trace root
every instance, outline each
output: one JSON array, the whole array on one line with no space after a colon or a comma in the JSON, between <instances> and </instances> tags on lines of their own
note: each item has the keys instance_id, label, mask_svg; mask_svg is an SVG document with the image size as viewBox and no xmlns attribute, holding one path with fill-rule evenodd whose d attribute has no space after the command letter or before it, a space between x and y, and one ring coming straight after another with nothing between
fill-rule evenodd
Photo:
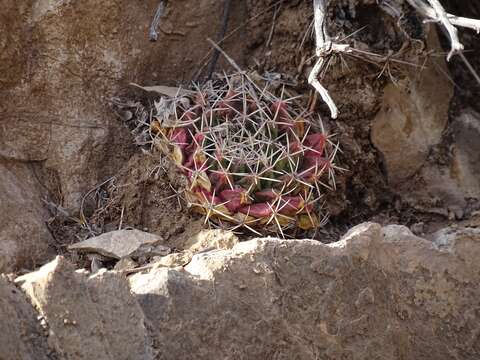
<instances>
[{"instance_id":1,"label":"root","mask_svg":"<svg viewBox=\"0 0 480 360\"><path fill-rule=\"evenodd\" d=\"M309 84L313 86L328 106L333 119L338 118L338 109L326 88L321 85L318 77L324 68L325 63L325 58L333 53L350 53L358 50L350 48L350 45L337 43L329 36L326 30L326 11L329 0L314 0L314 23L317 61L312 70L308 78ZM459 40L457 27L471 28L480 34L480 20L460 17L447 13L441 4L439 0L405 0L423 16L430 20L441 24L450 38L451 49L447 57L447 62L458 53L465 62L463 54L464 47ZM477 80L480 80L477 74L473 72ZM397 10L393 8L389 10Z\"/></svg>"},{"instance_id":2,"label":"root","mask_svg":"<svg viewBox=\"0 0 480 360\"><path fill-rule=\"evenodd\" d=\"M154 42L158 40L158 34L157 29L160 23L161 18L165 12L165 1L161 0L157 8L153 19L149 29L149 39Z\"/></svg>"},{"instance_id":3,"label":"root","mask_svg":"<svg viewBox=\"0 0 480 360\"><path fill-rule=\"evenodd\" d=\"M332 41L325 28L325 16L327 4L327 0L314 0L314 24L316 43L316 55L318 59L309 76L308 81L318 92L329 108L333 119L336 119L338 115L338 110L327 89L322 86L318 79L318 76L323 69L325 62L325 57L329 55L333 52L350 52L350 46L346 44L339 44L332 42Z\"/></svg>"}]
</instances>

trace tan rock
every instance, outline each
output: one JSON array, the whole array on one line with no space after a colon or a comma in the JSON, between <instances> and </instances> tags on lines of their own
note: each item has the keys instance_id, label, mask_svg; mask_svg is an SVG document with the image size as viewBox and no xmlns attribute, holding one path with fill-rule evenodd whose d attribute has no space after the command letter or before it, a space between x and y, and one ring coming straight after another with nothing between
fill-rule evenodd
<instances>
[{"instance_id":1,"label":"tan rock","mask_svg":"<svg viewBox=\"0 0 480 360\"><path fill-rule=\"evenodd\" d=\"M26 360L44 360L51 359L50 355L52 351L47 344L46 335L40 325L35 312L31 305L26 300L22 292L0 275L0 324L2 324L2 329L0 339L0 359L5 360L15 360L19 359Z\"/></svg>"},{"instance_id":2,"label":"tan rock","mask_svg":"<svg viewBox=\"0 0 480 360\"><path fill-rule=\"evenodd\" d=\"M184 247L194 253L196 253L208 250L219 249L230 249L234 247L239 241L238 237L234 233L230 231L216 229L214 230L203 230L191 238L186 243Z\"/></svg>"},{"instance_id":3,"label":"tan rock","mask_svg":"<svg viewBox=\"0 0 480 360\"><path fill-rule=\"evenodd\" d=\"M90 277L84 271L76 273L73 266L60 256L37 271L15 279L38 310L45 318L50 330L49 340L54 346L58 353L66 359L151 359L152 355L148 341L142 310L130 293L126 279L119 274L102 270Z\"/></svg>"},{"instance_id":4,"label":"tan rock","mask_svg":"<svg viewBox=\"0 0 480 360\"><path fill-rule=\"evenodd\" d=\"M453 86L444 74L447 72L446 65L435 60L430 60L421 71L412 71L408 77L395 84L388 84L384 90L381 109L376 116L372 125L371 138L373 143L383 156L390 182L394 185L400 184L417 172L424 164L430 149L441 141L442 134L448 122L449 103L453 93ZM431 48L440 48L433 28L430 28L429 37L429 44Z\"/></svg>"},{"instance_id":5,"label":"tan rock","mask_svg":"<svg viewBox=\"0 0 480 360\"><path fill-rule=\"evenodd\" d=\"M480 355L478 336L478 308L480 272L480 229L450 230L433 243L415 236L404 226L388 226L383 228L377 224L367 223L354 228L339 242L327 245L308 240L258 239L238 244L231 250L218 250L197 254L184 270L160 268L145 274L136 274L129 278L132 290L143 308L162 359L202 359L225 358L264 359L271 358L294 359L477 359Z\"/></svg>"}]
</instances>

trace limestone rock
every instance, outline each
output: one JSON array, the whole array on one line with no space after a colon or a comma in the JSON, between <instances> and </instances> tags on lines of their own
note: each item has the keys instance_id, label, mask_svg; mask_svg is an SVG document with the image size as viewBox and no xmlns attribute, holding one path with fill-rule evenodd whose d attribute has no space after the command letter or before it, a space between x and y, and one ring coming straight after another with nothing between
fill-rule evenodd
<instances>
[{"instance_id":1,"label":"limestone rock","mask_svg":"<svg viewBox=\"0 0 480 360\"><path fill-rule=\"evenodd\" d=\"M339 242L327 245L307 240L258 239L238 244L231 250L218 250L197 254L184 269L158 268L146 274L135 274L129 278L132 290L143 308L159 359L265 359L269 358L298 359L477 359L480 355L478 318L480 291L478 284L480 280L480 229L451 230L445 240L433 243L415 236L404 226L386 226L368 223L354 228Z\"/></svg>"},{"instance_id":2,"label":"limestone rock","mask_svg":"<svg viewBox=\"0 0 480 360\"><path fill-rule=\"evenodd\" d=\"M90 277L84 272L76 272L73 266L60 256L53 261L44 266L37 271L20 277L16 279L39 312L45 317L50 329L49 340L54 346L57 352L67 359L151 359L152 355L144 323L143 312L131 294L126 281L120 274L102 270Z\"/></svg>"},{"instance_id":3,"label":"limestone rock","mask_svg":"<svg viewBox=\"0 0 480 360\"><path fill-rule=\"evenodd\" d=\"M52 359L53 355L47 344L46 337L40 326L33 308L26 300L21 291L11 284L6 281L6 279L0 276L0 324L2 324L2 329L0 337L0 359L5 360L15 360L19 359L26 360L43 360Z\"/></svg>"},{"instance_id":4,"label":"limestone rock","mask_svg":"<svg viewBox=\"0 0 480 360\"><path fill-rule=\"evenodd\" d=\"M45 223L48 217L41 201L41 193L38 189L38 184L27 165L0 161L0 273L14 271L23 268L31 268L35 265L44 264L49 257L53 255L53 251L49 246L53 241Z\"/></svg>"},{"instance_id":5,"label":"limestone rock","mask_svg":"<svg viewBox=\"0 0 480 360\"><path fill-rule=\"evenodd\" d=\"M137 230L118 230L103 234L69 246L69 250L87 253L97 253L106 257L115 259L119 259L127 257L152 256L161 256L169 254L171 251L169 248L162 245L163 240L160 236Z\"/></svg>"}]
</instances>

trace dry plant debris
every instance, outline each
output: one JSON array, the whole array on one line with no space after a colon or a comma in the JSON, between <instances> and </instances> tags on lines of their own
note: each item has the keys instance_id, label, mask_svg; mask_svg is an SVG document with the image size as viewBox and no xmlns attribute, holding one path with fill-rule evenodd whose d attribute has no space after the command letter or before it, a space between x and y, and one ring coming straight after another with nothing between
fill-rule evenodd
<instances>
[{"instance_id":1,"label":"dry plant debris","mask_svg":"<svg viewBox=\"0 0 480 360\"><path fill-rule=\"evenodd\" d=\"M308 80L309 84L313 86L328 106L333 119L338 118L338 109L325 86L324 88L318 79L320 73L324 70L327 58L333 54L337 53L339 54L343 53L362 52L347 44L342 44L338 37L333 38L326 32L327 9L330 0L313 0L314 14L314 24L317 62L310 73ZM475 77L478 79L478 75L463 55L464 46L459 41L457 27L468 28L472 29L480 34L480 20L460 17L447 13L441 4L439 0L406 0L410 5L424 17L429 21L439 23L447 34L450 40L451 45L451 49L447 56L447 62L451 59L453 55L459 54L462 59ZM389 8L389 13L395 14L400 18L402 13L401 8L402 2L397 0L389 0L381 4L382 7Z\"/></svg>"},{"instance_id":2,"label":"dry plant debris","mask_svg":"<svg viewBox=\"0 0 480 360\"><path fill-rule=\"evenodd\" d=\"M326 190L335 190L335 170L343 170L333 163L339 147L324 130L321 120L305 110L292 98L284 98L284 89L279 97L269 91L268 85L260 87L246 72L239 72L232 75L223 75L200 86L194 85L191 90L180 90L172 97L171 88L160 87L152 88L163 94L150 108L143 108L130 111L134 115L128 121L140 145L150 144L169 157L176 166L177 171L186 177L187 183L181 194L191 208L205 215L205 223L232 230L247 229L259 235L274 234L285 236L299 230L308 230L320 227L327 217L322 205L322 196Z\"/></svg>"}]
</instances>

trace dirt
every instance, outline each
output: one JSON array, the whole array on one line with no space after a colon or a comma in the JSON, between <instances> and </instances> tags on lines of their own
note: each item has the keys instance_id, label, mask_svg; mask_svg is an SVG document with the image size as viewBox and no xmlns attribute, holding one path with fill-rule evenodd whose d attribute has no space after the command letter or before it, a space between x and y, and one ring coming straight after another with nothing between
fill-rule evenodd
<instances>
[{"instance_id":1,"label":"dirt","mask_svg":"<svg viewBox=\"0 0 480 360\"><path fill-rule=\"evenodd\" d=\"M328 73L323 74L321 79L331 93L340 110L340 117L335 121L328 121L328 107L318 100L315 108L341 144L342 153L338 156L338 163L348 170L338 176L337 191L327 195L326 202L331 215L329 223L323 228L307 235L325 242L335 241L351 227L364 221L371 220L384 224L397 223L409 226L419 234L427 235L457 220L441 203L421 206L408 201L403 193L393 188L389 182L382 156L370 141L372 122L380 107L383 90L388 83L396 82L412 70L409 64L394 62L380 62L371 57L357 56L332 57ZM146 153L138 149L131 159L117 172L111 172L115 179L99 189L103 198L99 201L99 191L95 191L96 201L90 200L87 215L90 231L76 223L55 220L51 228L60 243L72 241L74 233L77 239L121 227L135 227L162 235L171 246L181 249L184 240L203 227L201 219L188 211L175 194L168 178L176 175L165 167L158 154ZM236 51L243 52L247 61L243 66L254 69L260 73L277 73L294 84L289 88L292 93L303 95L300 101L307 105L315 94L305 81L314 61L314 46L312 37L308 30L313 17L310 1L246 1L246 12L233 12L230 30L235 29L243 34ZM426 55L421 19L412 11L405 7L405 16L399 26L374 3L368 1L356 6L349 6L349 1L335 1L330 7L330 32L347 39L353 46L387 56L389 49L396 53L397 59L411 63L422 63ZM457 58L449 66L454 81L468 86L457 87L452 103L450 117L454 117L462 106L478 107L474 100L477 86ZM474 65L479 64L478 46L473 35L468 32L461 36L467 47L474 50L466 54ZM431 163L441 163L441 152L451 144L447 129L441 145L437 146L429 157ZM170 75L171 79L181 79L183 75L174 71ZM229 69L224 61L217 69ZM473 207L464 217L468 218L474 211ZM454 6L452 11L460 10Z\"/></svg>"},{"instance_id":2,"label":"dirt","mask_svg":"<svg viewBox=\"0 0 480 360\"><path fill-rule=\"evenodd\" d=\"M174 190L176 178L166 161L161 159L161 154L155 153L136 153L115 176L107 179L106 183L85 196L84 201L83 216L86 222L76 221L60 216L55 217L50 227L59 243L63 244L65 239L72 239L67 244L109 231L120 229L136 228L148 232L159 234L165 239L165 244L172 248L181 250L184 243L203 228L203 219L190 213Z\"/></svg>"}]
</instances>

